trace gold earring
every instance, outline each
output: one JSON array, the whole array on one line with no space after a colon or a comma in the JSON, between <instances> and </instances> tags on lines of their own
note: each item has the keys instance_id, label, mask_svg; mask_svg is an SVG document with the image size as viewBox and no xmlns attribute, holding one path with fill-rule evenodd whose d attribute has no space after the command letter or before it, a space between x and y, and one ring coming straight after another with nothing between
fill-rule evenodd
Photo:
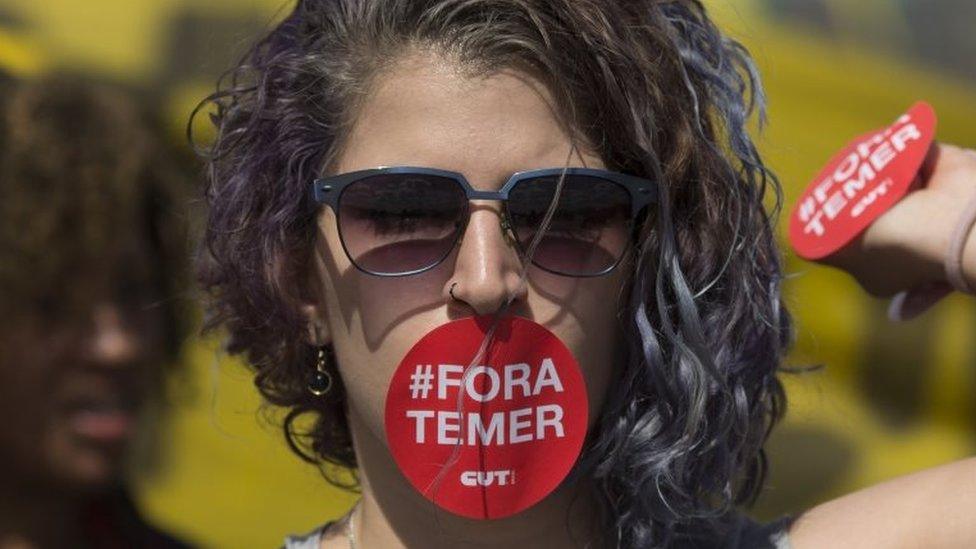
<instances>
[{"instance_id":1,"label":"gold earring","mask_svg":"<svg viewBox=\"0 0 976 549\"><path fill-rule=\"evenodd\" d=\"M310 382L307 387L309 392L316 396L322 396L329 392L333 383L332 375L325 369L325 346L319 348L316 364L316 369Z\"/></svg>"}]
</instances>

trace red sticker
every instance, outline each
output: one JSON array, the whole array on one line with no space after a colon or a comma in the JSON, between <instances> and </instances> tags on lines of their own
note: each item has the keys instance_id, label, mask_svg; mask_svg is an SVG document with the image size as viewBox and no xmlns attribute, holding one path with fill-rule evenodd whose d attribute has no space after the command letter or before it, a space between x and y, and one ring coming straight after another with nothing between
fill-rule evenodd
<instances>
[{"instance_id":1,"label":"red sticker","mask_svg":"<svg viewBox=\"0 0 976 549\"><path fill-rule=\"evenodd\" d=\"M889 127L863 135L855 139L836 155L809 185L795 206L790 218L789 239L798 256L811 260L821 259L835 252L854 239L876 219L900 200L910 189L933 140L937 121L935 112L929 104L919 101Z\"/></svg>"},{"instance_id":2,"label":"red sticker","mask_svg":"<svg viewBox=\"0 0 976 549\"><path fill-rule=\"evenodd\" d=\"M588 405L584 382L578 364L567 347L550 330L526 318L511 316L501 318L482 358L464 374L478 353L491 322L491 315L465 318L439 326L421 338L405 356L394 375L387 396L385 412L386 432L392 454L403 474L420 493L445 510L470 518L496 519L515 514L539 502L560 484L579 457L587 427Z\"/></svg>"}]
</instances>

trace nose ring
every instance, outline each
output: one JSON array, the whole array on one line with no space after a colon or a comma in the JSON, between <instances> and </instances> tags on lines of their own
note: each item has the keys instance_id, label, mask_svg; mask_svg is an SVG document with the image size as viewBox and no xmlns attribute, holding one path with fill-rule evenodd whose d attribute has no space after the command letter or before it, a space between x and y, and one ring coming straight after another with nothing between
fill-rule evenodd
<instances>
[{"instance_id":1,"label":"nose ring","mask_svg":"<svg viewBox=\"0 0 976 549\"><path fill-rule=\"evenodd\" d=\"M453 282L449 290L449 293L452 299L457 300L457 298L453 295L453 291L454 287L457 283L458 282Z\"/></svg>"}]
</instances>

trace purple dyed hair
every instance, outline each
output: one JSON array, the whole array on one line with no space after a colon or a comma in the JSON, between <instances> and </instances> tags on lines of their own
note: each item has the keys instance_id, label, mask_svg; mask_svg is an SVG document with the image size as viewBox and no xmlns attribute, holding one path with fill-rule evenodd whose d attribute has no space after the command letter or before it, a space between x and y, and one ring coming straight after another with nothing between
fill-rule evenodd
<instances>
[{"instance_id":1,"label":"purple dyed hair","mask_svg":"<svg viewBox=\"0 0 976 549\"><path fill-rule=\"evenodd\" d=\"M227 327L229 353L242 353L256 373L255 383L270 404L287 408L283 431L293 450L311 463L356 467L344 410L345 395L340 385L322 400L305 391L316 352L305 340L306 326L298 306L309 293L306 281L317 230L315 210L309 202L307 183L330 170L372 81L409 49L424 48L449 56L474 76L513 66L538 77L552 92L562 121L575 137L600 154L608 168L662 181L662 202L641 231L638 258L627 280L628 305L621 313L627 346L598 423L573 474L590 476L601 489L608 528L620 547L666 546L681 540L720 540L732 531L736 508L756 498L767 470L762 445L786 406L777 371L793 338L792 321L779 295L783 269L772 226L783 200L778 180L764 165L745 127L756 106L762 119L763 96L755 67L743 47L719 32L697 0L299 0L294 10L249 51L199 108L211 105L218 136L207 151L209 219L200 256L199 279L211 297L207 328ZM762 203L771 189L776 202L768 213Z\"/></svg>"}]
</instances>

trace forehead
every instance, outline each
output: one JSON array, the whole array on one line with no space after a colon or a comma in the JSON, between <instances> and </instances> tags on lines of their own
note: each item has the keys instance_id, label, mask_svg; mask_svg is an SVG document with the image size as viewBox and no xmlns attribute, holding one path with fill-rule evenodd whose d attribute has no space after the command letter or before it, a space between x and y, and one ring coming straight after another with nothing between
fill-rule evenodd
<instances>
[{"instance_id":1,"label":"forehead","mask_svg":"<svg viewBox=\"0 0 976 549\"><path fill-rule=\"evenodd\" d=\"M416 54L405 58L379 76L359 112L337 166L338 173L386 165L416 165L462 172L477 187L500 185L511 173L529 169L564 166L570 151L571 139L560 125L551 96L545 86L532 77L513 69L505 69L487 76L465 77L452 62L435 57ZM570 163L577 166L603 167L598 157L583 154L574 156Z\"/></svg>"}]
</instances>

